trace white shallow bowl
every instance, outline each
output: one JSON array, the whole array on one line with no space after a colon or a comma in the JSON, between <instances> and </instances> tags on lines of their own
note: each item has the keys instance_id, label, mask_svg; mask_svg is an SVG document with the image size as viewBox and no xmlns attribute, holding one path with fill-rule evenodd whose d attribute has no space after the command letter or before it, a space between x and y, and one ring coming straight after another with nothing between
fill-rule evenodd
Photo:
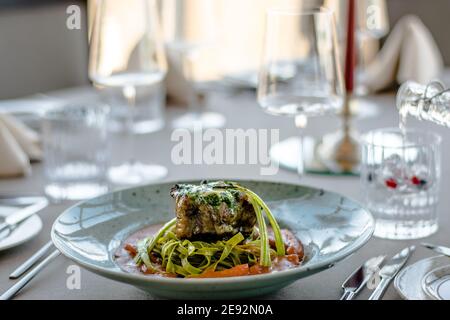
<instances>
[{"instance_id":1,"label":"white shallow bowl","mask_svg":"<svg viewBox=\"0 0 450 320\"><path fill-rule=\"evenodd\" d=\"M148 225L166 222L174 217L174 204L169 192L174 183L168 183L137 187L107 194L79 204L63 212L55 222L52 231L52 239L56 247L66 256L88 269L105 277L132 285L158 296L181 299L227 299L260 296L280 289L300 279L329 268L362 247L370 238L374 229L373 217L357 203L337 194L302 186L270 182L240 181L238 182L258 193L268 204L282 227L288 227L305 245L306 261L298 268L267 274L241 277L206 279L192 279L168 278L127 273L121 270L114 260L113 254L128 235Z\"/></svg>"}]
</instances>

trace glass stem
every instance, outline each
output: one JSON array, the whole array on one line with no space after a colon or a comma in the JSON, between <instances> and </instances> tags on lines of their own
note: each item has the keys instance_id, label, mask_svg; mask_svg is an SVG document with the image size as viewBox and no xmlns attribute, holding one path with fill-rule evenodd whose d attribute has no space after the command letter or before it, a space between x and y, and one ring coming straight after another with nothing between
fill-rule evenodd
<instances>
[{"instance_id":1,"label":"glass stem","mask_svg":"<svg viewBox=\"0 0 450 320\"><path fill-rule=\"evenodd\" d=\"M303 134L302 130L306 127L308 120L307 122L307 117L304 115L297 115L295 119L295 124L296 126L299 130L299 136L298 134L299 140L299 153L297 167L297 171L300 176L304 175L305 171L304 156L304 151L303 138L302 134Z\"/></svg>"},{"instance_id":2,"label":"glass stem","mask_svg":"<svg viewBox=\"0 0 450 320\"><path fill-rule=\"evenodd\" d=\"M297 166L297 171L300 176L303 176L305 172L304 163L304 148L303 144L304 140L302 134L302 130L299 130L299 144L300 142L299 149L299 154Z\"/></svg>"},{"instance_id":3,"label":"glass stem","mask_svg":"<svg viewBox=\"0 0 450 320\"><path fill-rule=\"evenodd\" d=\"M134 121L136 109L136 88L133 86L124 86L123 93L127 101L128 107L128 111L126 114L125 129L126 139L130 154L129 163L132 167L136 163L135 154L134 128Z\"/></svg>"},{"instance_id":4,"label":"glass stem","mask_svg":"<svg viewBox=\"0 0 450 320\"><path fill-rule=\"evenodd\" d=\"M183 67L184 76L189 86L188 108L189 112L195 115L199 115L201 111L200 109L203 103L202 94L195 88L194 79L194 70L193 72L194 58L191 56L195 53L188 53L190 52L184 54L184 69Z\"/></svg>"}]
</instances>

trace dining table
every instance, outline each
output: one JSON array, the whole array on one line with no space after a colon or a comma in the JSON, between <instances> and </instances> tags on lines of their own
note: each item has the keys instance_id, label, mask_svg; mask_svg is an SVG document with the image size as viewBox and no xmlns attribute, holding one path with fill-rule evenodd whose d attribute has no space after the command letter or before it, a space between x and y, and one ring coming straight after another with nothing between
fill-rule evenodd
<instances>
[{"instance_id":1,"label":"dining table","mask_svg":"<svg viewBox=\"0 0 450 320\"><path fill-rule=\"evenodd\" d=\"M360 177L349 175L313 174L307 173L300 175L296 172L280 168L275 175L261 176L259 164L213 165L200 164L184 165L174 164L171 157L172 150L177 142L172 139L173 129L170 122L184 112L185 108L169 102L165 114L165 128L153 133L137 135L135 141L138 160L166 165L169 175L161 182L176 182L186 180L219 179L239 179L266 180L304 185L336 192L363 203L365 190L361 188ZM68 286L75 263L64 256L59 256L18 293L15 299L159 299L132 286L104 278L85 269L80 268L80 287ZM213 90L208 96L208 108L220 112L227 118L226 129L279 129L280 140L301 135L319 137L342 128L339 116L325 116L308 119L308 126L300 132L296 127L293 118L279 117L267 114L259 107L254 90L237 89ZM278 292L262 297L262 299L315 300L337 300L342 294L341 284L352 272L369 258L379 255L392 256L407 246L416 245L417 249L407 263L410 264L422 259L433 256L432 252L420 246L421 240L402 241L386 240L373 237L370 241L351 256L322 272L299 280ZM38 214L43 222L43 228L37 237L19 246L0 252L0 292L4 292L16 282L8 278L11 272L50 240L50 234L53 222L66 209L76 203L72 201L61 201L52 203ZM352 120L355 129L360 135L375 128L399 126L399 118L395 103L395 95L394 91L353 98L359 105ZM438 209L440 220L438 232L425 241L450 246L450 197L445 194L450 187L450 149L450 130L430 123L410 119L408 126L434 131L443 136L442 151L442 166L440 198ZM32 173L25 177L0 180L0 194L17 195L44 195L45 175L43 162L32 163ZM68 101L84 101L98 98L98 94L93 88L86 86L46 93L47 96ZM121 151L124 141L119 133L112 137L111 162L119 162L124 155ZM401 299L392 283L383 299ZM358 295L357 299L367 299L371 291L366 288ZM117 187L111 185L111 190Z\"/></svg>"}]
</instances>

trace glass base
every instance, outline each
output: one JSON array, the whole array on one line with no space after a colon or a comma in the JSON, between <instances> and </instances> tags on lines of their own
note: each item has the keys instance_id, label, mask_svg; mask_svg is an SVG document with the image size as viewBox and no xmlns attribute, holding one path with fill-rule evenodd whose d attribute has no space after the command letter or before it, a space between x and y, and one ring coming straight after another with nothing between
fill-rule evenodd
<instances>
[{"instance_id":1,"label":"glass base","mask_svg":"<svg viewBox=\"0 0 450 320\"><path fill-rule=\"evenodd\" d=\"M438 222L435 220L423 220L419 221L415 220L411 221L395 221L389 220L377 219L375 229L374 236L379 238L393 240L409 240L420 239L428 237L432 235L438 231Z\"/></svg>"},{"instance_id":2,"label":"glass base","mask_svg":"<svg viewBox=\"0 0 450 320\"><path fill-rule=\"evenodd\" d=\"M159 131L165 126L164 120L160 119L155 120L150 120L134 121L132 129L132 134L147 134ZM125 121L111 120L108 128L110 132L117 133L126 133L128 128L124 125Z\"/></svg>"},{"instance_id":3,"label":"glass base","mask_svg":"<svg viewBox=\"0 0 450 320\"><path fill-rule=\"evenodd\" d=\"M279 165L281 168L298 173L298 169L300 161L300 156L303 152L303 164L305 173L328 175L349 175L344 173L332 173L323 163L318 154L318 146L320 146L319 140L309 136L306 136L301 139L300 137L293 137L289 138L271 146L270 153L271 161ZM302 141L303 143L303 149L302 146Z\"/></svg>"},{"instance_id":4,"label":"glass base","mask_svg":"<svg viewBox=\"0 0 450 320\"><path fill-rule=\"evenodd\" d=\"M110 168L108 172L108 177L111 183L118 185L135 185L153 182L163 179L169 173L166 167L160 165L137 163L128 163L118 166Z\"/></svg>"},{"instance_id":5,"label":"glass base","mask_svg":"<svg viewBox=\"0 0 450 320\"><path fill-rule=\"evenodd\" d=\"M361 148L359 142L359 133L352 131L347 135L340 130L333 133L330 133L322 137L322 141L317 148L317 154L321 161L329 171L336 174L351 175L358 175L360 170L360 162Z\"/></svg>"},{"instance_id":6,"label":"glass base","mask_svg":"<svg viewBox=\"0 0 450 320\"><path fill-rule=\"evenodd\" d=\"M186 129L192 131L199 129L220 128L224 127L226 120L222 114L213 112L204 112L200 113L188 113L174 120L171 127L178 129Z\"/></svg>"},{"instance_id":7,"label":"glass base","mask_svg":"<svg viewBox=\"0 0 450 320\"><path fill-rule=\"evenodd\" d=\"M309 154L309 148L305 148L305 143L306 139L302 139L298 137L293 137L286 140L280 142L271 146L269 154L272 162L277 164L281 167L288 170L297 172L300 176L304 175L306 168L305 169L306 164L305 153Z\"/></svg>"},{"instance_id":8,"label":"glass base","mask_svg":"<svg viewBox=\"0 0 450 320\"><path fill-rule=\"evenodd\" d=\"M54 201L69 200L77 200L75 201L83 200L95 197L103 194L108 192L108 187L106 184L92 183L83 183L79 182L73 183L59 183L56 182L48 184L45 188L45 194Z\"/></svg>"}]
</instances>

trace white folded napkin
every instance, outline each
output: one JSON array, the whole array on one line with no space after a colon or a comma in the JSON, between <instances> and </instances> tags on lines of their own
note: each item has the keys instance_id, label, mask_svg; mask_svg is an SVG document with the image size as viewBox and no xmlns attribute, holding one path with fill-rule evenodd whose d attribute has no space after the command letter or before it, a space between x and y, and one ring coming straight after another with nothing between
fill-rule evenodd
<instances>
[{"instance_id":1,"label":"white folded napkin","mask_svg":"<svg viewBox=\"0 0 450 320\"><path fill-rule=\"evenodd\" d=\"M10 115L4 113L0 113L0 177L14 177L28 174L31 170L30 161L36 161L42 159L42 150L40 146L40 142L38 134L30 129L21 122Z\"/></svg>"},{"instance_id":2,"label":"white folded napkin","mask_svg":"<svg viewBox=\"0 0 450 320\"><path fill-rule=\"evenodd\" d=\"M187 104L192 89L189 83L185 78L183 72L183 67L179 64L181 63L179 58L176 57L177 53L167 49L168 62L169 66L168 71L166 78L166 87L168 96L174 101L181 104Z\"/></svg>"},{"instance_id":3,"label":"white folded napkin","mask_svg":"<svg viewBox=\"0 0 450 320\"><path fill-rule=\"evenodd\" d=\"M402 18L397 24L386 41L381 51L373 61L367 68L362 78L362 82L370 91L374 92L390 88L395 83L400 84L408 80L412 80L421 83L427 83L436 78L442 73L444 65L442 56L436 43L431 33L419 18L415 16L409 15Z\"/></svg>"}]
</instances>

